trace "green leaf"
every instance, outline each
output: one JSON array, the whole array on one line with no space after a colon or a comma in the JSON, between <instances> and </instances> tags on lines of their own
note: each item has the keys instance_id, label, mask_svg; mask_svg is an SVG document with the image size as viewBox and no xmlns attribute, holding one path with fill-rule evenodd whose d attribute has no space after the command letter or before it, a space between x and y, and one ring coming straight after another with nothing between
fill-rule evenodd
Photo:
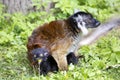
<instances>
[{"instance_id":1,"label":"green leaf","mask_svg":"<svg viewBox=\"0 0 120 80\"><path fill-rule=\"evenodd\" d=\"M111 61L110 60L111 64L116 64L116 54L114 53L112 53L110 57Z\"/></svg>"},{"instance_id":2,"label":"green leaf","mask_svg":"<svg viewBox=\"0 0 120 80\"><path fill-rule=\"evenodd\" d=\"M120 51L116 52L116 55L117 63L120 63Z\"/></svg>"}]
</instances>

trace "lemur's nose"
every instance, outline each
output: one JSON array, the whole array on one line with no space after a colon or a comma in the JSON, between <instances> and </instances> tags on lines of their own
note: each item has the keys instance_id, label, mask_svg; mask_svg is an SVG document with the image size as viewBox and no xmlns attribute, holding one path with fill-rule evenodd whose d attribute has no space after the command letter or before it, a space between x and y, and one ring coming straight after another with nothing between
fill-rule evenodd
<instances>
[{"instance_id":1,"label":"lemur's nose","mask_svg":"<svg viewBox=\"0 0 120 80\"><path fill-rule=\"evenodd\" d=\"M100 24L100 22L98 20L96 23L96 26L99 26Z\"/></svg>"},{"instance_id":2,"label":"lemur's nose","mask_svg":"<svg viewBox=\"0 0 120 80\"><path fill-rule=\"evenodd\" d=\"M98 27L100 24L100 22L96 20L94 21L95 23L95 27Z\"/></svg>"}]
</instances>

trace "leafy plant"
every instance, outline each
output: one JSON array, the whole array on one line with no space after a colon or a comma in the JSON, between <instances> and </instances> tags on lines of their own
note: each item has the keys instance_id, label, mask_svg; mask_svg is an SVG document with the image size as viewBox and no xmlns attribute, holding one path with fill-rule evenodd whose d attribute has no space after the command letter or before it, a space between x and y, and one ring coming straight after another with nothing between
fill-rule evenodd
<instances>
[{"instance_id":1,"label":"leafy plant","mask_svg":"<svg viewBox=\"0 0 120 80\"><path fill-rule=\"evenodd\" d=\"M120 64L120 29L114 30L104 37L103 37L94 44L89 46L85 46L81 48L78 52L86 57L84 59L80 59L79 64L74 66L69 66L70 70L66 72L64 71L60 71L56 74L52 73L46 77L38 75L34 70L30 67L29 62L26 56L27 51L26 46L28 36L30 36L34 28L39 26L47 22L49 22L58 19L64 19L72 14L73 14L74 9L79 9L82 11L87 11L94 15L97 18L102 22L109 17L117 13L118 15L120 12L120 8L119 10L120 5L120 1L118 0L67 0L53 0L51 1L56 2L55 7L51 9L49 13L40 10L42 6L46 7L47 3L51 2L50 1L39 4L39 0L33 0L34 4L33 5L37 7L37 11L35 12L28 13L27 15L24 15L20 13L10 14L4 12L5 7L1 3L0 6L0 64L0 80L57 80L55 79L62 80L112 80L119 80L120 71L120 67L116 68L113 68L106 70L107 67L117 65L115 64Z\"/></svg>"}]
</instances>

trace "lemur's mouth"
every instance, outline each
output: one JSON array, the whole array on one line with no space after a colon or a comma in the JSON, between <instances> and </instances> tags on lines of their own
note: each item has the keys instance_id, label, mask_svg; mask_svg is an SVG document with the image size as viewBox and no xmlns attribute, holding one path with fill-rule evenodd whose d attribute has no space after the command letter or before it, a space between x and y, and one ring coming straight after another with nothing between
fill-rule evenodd
<instances>
[{"instance_id":1,"label":"lemur's mouth","mask_svg":"<svg viewBox=\"0 0 120 80\"><path fill-rule=\"evenodd\" d=\"M38 63L39 65L42 61L42 59L38 59Z\"/></svg>"}]
</instances>

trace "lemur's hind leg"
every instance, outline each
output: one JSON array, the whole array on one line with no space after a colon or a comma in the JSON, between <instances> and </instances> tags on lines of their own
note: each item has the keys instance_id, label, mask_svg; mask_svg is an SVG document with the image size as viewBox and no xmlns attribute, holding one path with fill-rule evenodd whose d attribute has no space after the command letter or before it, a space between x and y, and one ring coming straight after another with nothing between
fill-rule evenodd
<instances>
[{"instance_id":1,"label":"lemur's hind leg","mask_svg":"<svg viewBox=\"0 0 120 80\"><path fill-rule=\"evenodd\" d=\"M66 55L58 55L62 53L54 53L56 54L53 53L52 55L57 63L59 70L63 70L61 71L66 70L68 70L68 65Z\"/></svg>"},{"instance_id":2,"label":"lemur's hind leg","mask_svg":"<svg viewBox=\"0 0 120 80\"><path fill-rule=\"evenodd\" d=\"M68 70L68 65L67 61L68 49L71 44L71 39L67 38L68 39L63 40L65 39L60 40L58 43L54 44L51 48L52 53L51 54L54 58L57 63L59 70L63 70L61 71L66 70Z\"/></svg>"}]
</instances>

